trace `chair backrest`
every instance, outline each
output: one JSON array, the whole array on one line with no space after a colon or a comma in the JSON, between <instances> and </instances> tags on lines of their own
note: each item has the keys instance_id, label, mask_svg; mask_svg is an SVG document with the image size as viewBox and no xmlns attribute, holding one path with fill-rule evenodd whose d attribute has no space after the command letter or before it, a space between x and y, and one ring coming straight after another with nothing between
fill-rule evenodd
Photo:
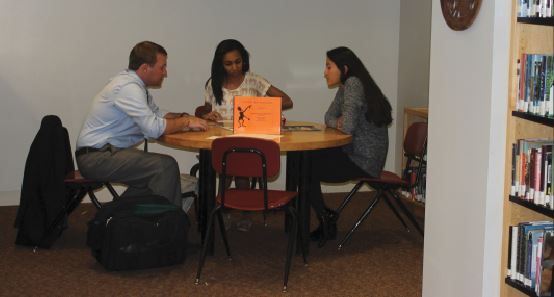
<instances>
[{"instance_id":1,"label":"chair backrest","mask_svg":"<svg viewBox=\"0 0 554 297\"><path fill-rule=\"evenodd\" d=\"M67 174L74 170L74 166L68 132L57 115L48 115L43 117L40 128L32 143L26 160L19 206L16 218L15 225L19 230L16 241L17 244L32 245L44 247L49 247L59 235L63 229L56 234L56 218L65 212L68 198L71 194L64 184L64 179Z\"/></svg>"},{"instance_id":2,"label":"chair backrest","mask_svg":"<svg viewBox=\"0 0 554 297\"><path fill-rule=\"evenodd\" d=\"M200 105L202 106L198 106L195 110L195 116L197 117L201 117L206 114L210 112L211 110L211 106L207 105Z\"/></svg>"},{"instance_id":3,"label":"chair backrest","mask_svg":"<svg viewBox=\"0 0 554 297\"><path fill-rule=\"evenodd\" d=\"M404 151L407 156L422 156L425 154L426 146L427 142L428 126L426 122L414 122L408 129L406 133L403 146L404 146Z\"/></svg>"},{"instance_id":4,"label":"chair backrest","mask_svg":"<svg viewBox=\"0 0 554 297\"><path fill-rule=\"evenodd\" d=\"M225 172L225 176L258 177L263 177L262 156L266 159L266 173L268 178L277 175L280 169L280 153L279 145L274 141L256 138L242 137L224 137L216 139L212 142L212 165L217 174L223 174L223 165L224 157L226 154Z\"/></svg>"}]
</instances>

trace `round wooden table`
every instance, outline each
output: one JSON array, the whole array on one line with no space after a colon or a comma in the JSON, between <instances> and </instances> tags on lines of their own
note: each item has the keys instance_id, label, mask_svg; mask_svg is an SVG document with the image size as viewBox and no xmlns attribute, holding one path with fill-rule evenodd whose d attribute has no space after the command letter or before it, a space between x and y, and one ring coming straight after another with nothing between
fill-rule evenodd
<instances>
[{"instance_id":1,"label":"round wooden table","mask_svg":"<svg viewBox=\"0 0 554 297\"><path fill-rule=\"evenodd\" d=\"M330 128L326 128L321 124L309 122L301 122L296 121L287 123L287 127L304 126L313 126L322 130L318 131L289 131L283 132L280 138L276 139L282 152L299 151L313 150L317 149L341 146L351 142L351 136L343 133L335 129ZM220 137L234 135L232 131L216 126L209 126L208 131L198 132L184 132L166 135L158 139L161 144L175 148L200 149L210 149L214 137Z\"/></svg>"},{"instance_id":2,"label":"round wooden table","mask_svg":"<svg viewBox=\"0 0 554 297\"><path fill-rule=\"evenodd\" d=\"M292 121L287 123L287 127L302 126L313 126L321 129L317 131L284 131L280 137L276 137L275 141L279 143L281 152L287 152L286 183L286 189L290 191L298 191L298 200L299 232L302 245L309 251L309 240L307 235L309 231L310 211L307 201L311 164L307 156L309 151L346 145L352 141L352 137L335 129L329 128L317 123ZM208 131L196 132L183 132L166 135L159 138L157 142L163 145L179 149L199 149L199 193L198 228L201 234L202 241L207 237L206 231L208 215L215 206L216 181L215 174L211 164L211 144L214 138L232 135L232 131L216 126L209 126ZM213 243L209 250L213 254Z\"/></svg>"}]
</instances>

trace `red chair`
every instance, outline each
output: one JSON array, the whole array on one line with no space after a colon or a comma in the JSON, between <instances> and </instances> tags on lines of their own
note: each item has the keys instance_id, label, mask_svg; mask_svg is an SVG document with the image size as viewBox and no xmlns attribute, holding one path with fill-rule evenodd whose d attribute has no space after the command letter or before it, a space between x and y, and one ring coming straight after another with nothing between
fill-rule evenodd
<instances>
[{"instance_id":1,"label":"red chair","mask_svg":"<svg viewBox=\"0 0 554 297\"><path fill-rule=\"evenodd\" d=\"M69 137L67 130L62 124L61 119L55 115L45 115L41 122L41 126L32 143L26 161L19 206L15 223L15 227L19 229L16 240L18 244L49 248L68 226L67 219L70 214L79 204L88 192L95 207L102 207L92 192L106 184L114 196L118 195L108 183L83 179L75 169Z\"/></svg>"},{"instance_id":2,"label":"red chair","mask_svg":"<svg viewBox=\"0 0 554 297\"><path fill-rule=\"evenodd\" d=\"M427 123L423 122L416 122L408 128L404 141L404 153L407 158L407 161L404 172L410 170L414 170L418 172L416 181L411 183L409 179L403 179L396 174L389 171L382 171L381 175L377 178L370 178L366 177L356 179L357 183L351 191L345 198L337 210L339 214L351 200L355 193L365 184L374 189L376 192L373 199L370 204L352 227L338 245L338 249L341 250L346 242L349 240L353 233L370 214L382 197L389 207L407 230L410 230L401 215L393 204L393 200L400 209L414 225L423 237L423 231L419 225L411 211L406 207L402 201L402 195L398 192L402 189L409 189L418 185L422 169L425 165L425 158L427 139Z\"/></svg>"},{"instance_id":3,"label":"red chair","mask_svg":"<svg viewBox=\"0 0 554 297\"><path fill-rule=\"evenodd\" d=\"M75 170L68 173L65 178L64 183L66 187L74 191L73 197L69 202L67 207L70 211L77 207L82 200L85 195L88 194L90 199L94 206L98 209L102 207L101 203L98 200L93 192L105 186L109 191L113 197L114 200L119 198L118 194L109 182L104 182L86 179L80 175L79 170Z\"/></svg>"},{"instance_id":4,"label":"red chair","mask_svg":"<svg viewBox=\"0 0 554 297\"><path fill-rule=\"evenodd\" d=\"M211 112L211 105L207 104L199 106L195 109L195 116L201 118L202 118L202 116L210 112Z\"/></svg>"},{"instance_id":5,"label":"red chair","mask_svg":"<svg viewBox=\"0 0 554 297\"><path fill-rule=\"evenodd\" d=\"M277 190L268 190L267 185L267 179L278 174L280 167L280 149L276 142L262 139L242 137L225 137L214 140L212 144L212 165L215 171L219 176L219 185L220 193L217 197L217 205L210 214L208 219L207 234L210 234L215 218L217 217L227 256L231 257L222 214L224 208L246 211L264 212L264 216L270 210L285 209L293 220L289 234L284 275L284 284L283 291L286 291L293 252L297 237L298 221L295 209L292 205L293 199L297 196L296 192ZM225 188L225 181L227 176L255 177L260 181L260 189L247 189ZM203 246L196 277L196 284L199 283L200 276L205 260L209 240L205 240ZM304 263L306 263L306 252L302 249Z\"/></svg>"}]
</instances>

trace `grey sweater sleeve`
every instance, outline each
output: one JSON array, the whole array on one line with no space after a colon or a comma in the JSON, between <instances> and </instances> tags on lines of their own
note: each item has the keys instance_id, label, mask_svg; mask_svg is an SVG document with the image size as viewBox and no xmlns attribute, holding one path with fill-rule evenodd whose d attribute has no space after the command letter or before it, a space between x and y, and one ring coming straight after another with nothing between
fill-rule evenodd
<instances>
[{"instance_id":1,"label":"grey sweater sleeve","mask_svg":"<svg viewBox=\"0 0 554 297\"><path fill-rule=\"evenodd\" d=\"M346 133L352 135L360 116L364 115L360 112L363 107L364 95L363 86L359 80L354 78L348 78L344 85L340 87L336 94L335 98L329 107L325 115L325 122L328 127L335 128L337 127L337 121L339 117L342 117L343 125L341 130Z\"/></svg>"},{"instance_id":2,"label":"grey sweater sleeve","mask_svg":"<svg viewBox=\"0 0 554 297\"><path fill-rule=\"evenodd\" d=\"M388 127L377 127L365 119L365 115L367 110L367 100L364 95L363 86L360 80L355 77L349 77L340 88L325 115L325 121L327 126L336 128L337 119L342 116L343 125L341 131L352 135L352 143L343 147L343 150L356 165L372 176L379 176L380 173L385 163L388 149Z\"/></svg>"},{"instance_id":3,"label":"grey sweater sleeve","mask_svg":"<svg viewBox=\"0 0 554 297\"><path fill-rule=\"evenodd\" d=\"M353 134L359 120L359 116L363 116L362 106L365 99L363 88L363 86L358 79L348 79L344 85L344 91L342 107L342 119L343 123L342 127L342 131L348 134Z\"/></svg>"}]
</instances>

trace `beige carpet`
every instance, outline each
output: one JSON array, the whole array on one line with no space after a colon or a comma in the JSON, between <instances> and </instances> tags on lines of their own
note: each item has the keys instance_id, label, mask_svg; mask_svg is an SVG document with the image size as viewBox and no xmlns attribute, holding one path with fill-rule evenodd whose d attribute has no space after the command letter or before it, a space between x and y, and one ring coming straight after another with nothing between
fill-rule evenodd
<instances>
[{"instance_id":1,"label":"beige carpet","mask_svg":"<svg viewBox=\"0 0 554 297\"><path fill-rule=\"evenodd\" d=\"M97 263L86 246L86 224L96 211L91 204L82 204L70 217L69 226L50 250L28 248L14 245L16 230L12 227L17 207L0 207L0 296L377 296L421 297L423 250L423 238L414 230L407 233L385 203L381 202L340 253L336 248L338 241L331 241L323 248L317 248L316 244L312 243L307 268L303 265L301 256L296 256L293 260L287 293L281 293L286 242L283 226L282 213L270 215L268 228L263 227L261 215L253 216L254 224L249 232L238 232L234 224L228 232L233 261L227 260L219 237L216 232L216 255L207 258L200 285L194 285L199 252L193 249L184 264L171 267L137 271L109 272ZM343 236L368 203L369 194L363 193L357 196L344 212L339 222L339 239ZM330 206L338 206L343 195L329 194L325 199ZM189 238L193 245L198 245L198 234L193 224ZM421 219L423 215L422 208L411 205ZM236 213L231 216L232 220L239 220L242 216Z\"/></svg>"}]
</instances>

